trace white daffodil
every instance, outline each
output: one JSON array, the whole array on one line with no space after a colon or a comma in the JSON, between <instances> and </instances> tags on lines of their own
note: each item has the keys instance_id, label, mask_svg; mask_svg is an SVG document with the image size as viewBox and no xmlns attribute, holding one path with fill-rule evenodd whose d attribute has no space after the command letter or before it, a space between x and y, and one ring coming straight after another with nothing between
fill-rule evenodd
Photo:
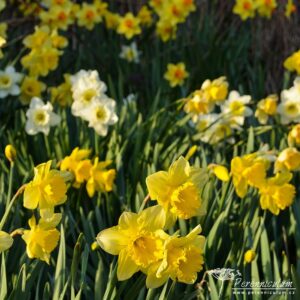
<instances>
[{"instance_id":1,"label":"white daffodil","mask_svg":"<svg viewBox=\"0 0 300 300\"><path fill-rule=\"evenodd\" d=\"M281 96L281 102L278 106L277 110L281 117L281 123L284 124L288 124L292 122L300 122L300 77L297 77L295 81L294 80L294 84L290 89L284 90L282 91Z\"/></svg>"},{"instance_id":2,"label":"white daffodil","mask_svg":"<svg viewBox=\"0 0 300 300\"><path fill-rule=\"evenodd\" d=\"M50 127L52 126L56 126L61 120L60 116L54 113L52 105L49 101L46 105L39 97L35 97L31 100L29 108L26 113L27 119L25 128L26 132L30 135L34 135L40 132L44 133L45 135L49 135Z\"/></svg>"},{"instance_id":3,"label":"white daffodil","mask_svg":"<svg viewBox=\"0 0 300 300\"><path fill-rule=\"evenodd\" d=\"M17 84L22 80L23 74L19 73L16 72L14 67L12 66L8 66L4 71L0 71L0 98L4 98L8 96L8 95L12 95L15 96L20 94L20 88Z\"/></svg>"},{"instance_id":4,"label":"white daffodil","mask_svg":"<svg viewBox=\"0 0 300 300\"><path fill-rule=\"evenodd\" d=\"M139 57L141 52L139 50L138 52L137 46L135 42L132 42L130 45L126 46L122 46L120 56L120 58L127 60L129 62L139 63Z\"/></svg>"},{"instance_id":5,"label":"white daffodil","mask_svg":"<svg viewBox=\"0 0 300 300\"><path fill-rule=\"evenodd\" d=\"M242 96L236 91L231 91L228 98L221 107L221 109L223 113L230 121L234 125L241 126L245 123L244 122L245 117L250 117L253 113L252 109L251 109L247 106L246 105L250 103L251 99L251 96L247 95Z\"/></svg>"},{"instance_id":6,"label":"white daffodil","mask_svg":"<svg viewBox=\"0 0 300 300\"><path fill-rule=\"evenodd\" d=\"M234 129L240 129L239 127L233 126L231 122L221 114L209 114L200 116L196 125L197 130L201 133L200 139L204 142L211 144L215 144L224 139L228 142L233 143L235 139L230 136L234 133Z\"/></svg>"},{"instance_id":7,"label":"white daffodil","mask_svg":"<svg viewBox=\"0 0 300 300\"><path fill-rule=\"evenodd\" d=\"M76 75L71 76L72 88L72 93L74 101L71 108L73 116L82 116L83 110L89 107L93 101L104 96L107 88L104 82L99 79L98 71L90 71L80 70Z\"/></svg>"},{"instance_id":8,"label":"white daffodil","mask_svg":"<svg viewBox=\"0 0 300 300\"><path fill-rule=\"evenodd\" d=\"M4 251L8 249L12 246L13 242L13 238L7 233L3 231L0 231L0 252Z\"/></svg>"},{"instance_id":9,"label":"white daffodil","mask_svg":"<svg viewBox=\"0 0 300 300\"><path fill-rule=\"evenodd\" d=\"M116 103L114 100L107 97L102 97L93 102L83 113L83 118L89 122L89 127L92 127L98 134L102 136L106 136L108 131L108 126L115 124L119 120L115 113L115 109Z\"/></svg>"}]
</instances>

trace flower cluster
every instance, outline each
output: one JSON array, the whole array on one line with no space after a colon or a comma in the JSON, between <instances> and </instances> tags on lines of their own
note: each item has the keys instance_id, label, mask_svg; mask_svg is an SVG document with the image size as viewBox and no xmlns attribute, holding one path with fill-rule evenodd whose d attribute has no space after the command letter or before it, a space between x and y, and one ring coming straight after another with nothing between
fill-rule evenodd
<instances>
[{"instance_id":1,"label":"flower cluster","mask_svg":"<svg viewBox=\"0 0 300 300\"><path fill-rule=\"evenodd\" d=\"M260 151L240 157L234 157L231 162L231 173L233 180L233 184L235 188L237 195L242 198L246 196L249 187L257 188L260 198L260 205L263 210L267 209L277 216L281 210L283 210L292 205L295 195L296 189L290 182L293 176L291 171L295 171L300 169L300 153L294 148L287 148L280 153L277 157L271 153L264 151ZM274 169L275 175L272 177L267 177L267 172L271 165L275 160Z\"/></svg>"},{"instance_id":2,"label":"flower cluster","mask_svg":"<svg viewBox=\"0 0 300 300\"><path fill-rule=\"evenodd\" d=\"M70 174L67 172L62 172L51 168L52 161L47 161L49 162L41 164L34 168L34 177L32 181L25 185L23 204L25 208L32 210L37 210L40 216L38 224L37 225L35 216L33 215L29 221L30 230L23 230L22 237L27 246L26 250L29 258L36 258L49 263L51 253L57 246L60 234L56 227L61 220L62 214L54 212L56 206L60 205L66 202L67 198L66 194L67 190L66 182L70 180Z\"/></svg>"},{"instance_id":3,"label":"flower cluster","mask_svg":"<svg viewBox=\"0 0 300 300\"><path fill-rule=\"evenodd\" d=\"M67 156L61 161L60 168L63 171L67 170L73 174L74 178L73 186L76 188L80 187L82 183L86 182L86 189L90 197L93 197L96 191L104 192L108 192L112 191L114 181L116 173L115 169L105 169L113 162L107 161L99 162L99 158L95 158L93 163L89 158L91 152L90 150L80 149L76 147L69 156Z\"/></svg>"},{"instance_id":4,"label":"flower cluster","mask_svg":"<svg viewBox=\"0 0 300 300\"><path fill-rule=\"evenodd\" d=\"M177 233L170 235L162 229L172 227L178 217L184 219L189 219L196 216L205 214L205 206L201 198L201 191L207 180L207 171L191 166L185 158L181 157L171 165L168 171L160 171L147 177L146 182L149 192L150 198L157 201L159 205L153 206L145 209L139 213L125 212L120 216L118 225L100 232L97 237L97 241L101 248L110 254L119 256L117 274L119 280L129 279L134 273L141 271L147 275L146 284L148 288L155 288L161 286L170 278L175 281L191 284L196 281L198 272L202 270L204 262L203 256L205 237L200 235L201 229L200 225L196 226L189 234L180 238Z\"/></svg>"},{"instance_id":5,"label":"flower cluster","mask_svg":"<svg viewBox=\"0 0 300 300\"><path fill-rule=\"evenodd\" d=\"M193 0L172 0L168 1L156 0L151 0L150 3L151 6L159 17L159 19L156 25L156 32L159 37L165 42L171 39L176 38L177 28L179 24L184 22L190 13L196 10L196 7Z\"/></svg>"},{"instance_id":6,"label":"flower cluster","mask_svg":"<svg viewBox=\"0 0 300 300\"><path fill-rule=\"evenodd\" d=\"M89 122L89 127L93 127L97 134L104 136L107 134L108 126L115 124L118 120L115 110L116 102L107 96L106 93L107 88L104 82L100 80L99 76L97 71L88 71L82 70L71 77L73 101L71 108L73 115Z\"/></svg>"},{"instance_id":7,"label":"flower cluster","mask_svg":"<svg viewBox=\"0 0 300 300\"><path fill-rule=\"evenodd\" d=\"M279 10L279 5L277 0L236 0L233 10L233 14L234 13L240 16L243 21L249 18L253 18L256 16L256 12L260 17L270 19L276 10ZM297 9L295 4L293 0L287 0L286 2L284 15L288 18L294 13L295 13Z\"/></svg>"},{"instance_id":8,"label":"flower cluster","mask_svg":"<svg viewBox=\"0 0 300 300\"><path fill-rule=\"evenodd\" d=\"M57 29L51 29L47 26L37 26L34 33L26 37L23 41L26 48L30 49L30 52L24 56L21 60L23 67L28 70L30 76L33 77L43 76L47 76L49 72L55 70L58 66L59 62L59 58L63 52L59 49L65 48L68 44L68 40L62 36L58 34Z\"/></svg>"},{"instance_id":9,"label":"flower cluster","mask_svg":"<svg viewBox=\"0 0 300 300\"><path fill-rule=\"evenodd\" d=\"M241 96L237 91L232 91L228 94L228 83L225 77L221 77L212 81L207 79L202 85L200 89L195 91L188 97L184 101L184 109L186 113L190 115L192 124L201 134L201 140L213 144L217 143L221 140L229 137L228 141L232 142L234 141L231 137L235 130L241 130L241 126L243 126L245 119L253 114L252 109L248 107L252 98L248 95ZM213 113L217 105L219 108L220 113Z\"/></svg>"}]
</instances>

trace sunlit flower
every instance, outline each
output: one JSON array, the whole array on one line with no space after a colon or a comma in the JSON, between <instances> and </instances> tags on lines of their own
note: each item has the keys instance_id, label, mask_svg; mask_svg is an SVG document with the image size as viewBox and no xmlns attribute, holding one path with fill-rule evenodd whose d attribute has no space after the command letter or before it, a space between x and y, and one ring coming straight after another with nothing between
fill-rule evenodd
<instances>
[{"instance_id":1,"label":"sunlit flower","mask_svg":"<svg viewBox=\"0 0 300 300\"><path fill-rule=\"evenodd\" d=\"M41 210L46 209L53 210L55 206L62 204L67 200L66 191L67 193L67 187L65 181L65 176L63 172L54 169L50 170L52 161L48 161L47 163L43 163L39 165L34 168L34 176L33 180L28 183L25 188L24 195L24 207L28 209L36 209L38 206Z\"/></svg>"},{"instance_id":2,"label":"sunlit flower","mask_svg":"<svg viewBox=\"0 0 300 300\"><path fill-rule=\"evenodd\" d=\"M273 213L273 214L278 215L280 211L285 209L290 206L293 202L295 195L296 190L294 186L288 183L292 178L292 174L287 172L281 172L283 173L278 173L273 177L266 180L264 184L259 187L260 199L260 204L262 209L267 209Z\"/></svg>"},{"instance_id":3,"label":"sunlit flower","mask_svg":"<svg viewBox=\"0 0 300 300\"><path fill-rule=\"evenodd\" d=\"M169 81L171 87L179 86L183 84L185 79L189 76L188 72L186 70L185 64L181 62L182 63L174 64L168 64L166 74L165 72L164 78L168 81Z\"/></svg>"},{"instance_id":4,"label":"sunlit flower","mask_svg":"<svg viewBox=\"0 0 300 300\"><path fill-rule=\"evenodd\" d=\"M79 188L81 184L82 183L90 178L90 173L92 166L91 160L89 159L88 158L91 152L91 150L85 149L79 149L77 146L68 157L67 155L62 161L60 165L60 170L64 171L68 171L72 172L75 178L75 181L73 185L77 188Z\"/></svg>"},{"instance_id":5,"label":"sunlit flower","mask_svg":"<svg viewBox=\"0 0 300 300\"><path fill-rule=\"evenodd\" d=\"M282 91L281 96L281 102L278 106L277 110L280 115L282 124L287 124L293 122L300 122L300 77L297 77L294 82L294 86L289 89L285 90Z\"/></svg>"},{"instance_id":6,"label":"sunlit flower","mask_svg":"<svg viewBox=\"0 0 300 300\"><path fill-rule=\"evenodd\" d=\"M231 173L233 178L233 182L237 195L241 198L245 197L248 190L248 186L250 186L258 188L265 182L266 174L268 166L268 161L260 157L257 153L252 153L254 154L249 154L242 157L234 157L231 162Z\"/></svg>"},{"instance_id":7,"label":"sunlit flower","mask_svg":"<svg viewBox=\"0 0 300 300\"><path fill-rule=\"evenodd\" d=\"M94 196L95 192L108 192L112 191L115 178L116 174L116 170L114 169L109 169L108 171L107 167L111 164L111 161L107 161L99 162L99 158L95 158L94 164L90 170L90 172L86 186L87 191L89 196L92 197Z\"/></svg>"},{"instance_id":8,"label":"sunlit flower","mask_svg":"<svg viewBox=\"0 0 300 300\"><path fill-rule=\"evenodd\" d=\"M71 77L72 88L72 92L74 101L71 108L73 116L82 116L84 109L89 107L94 100L95 102L98 98L102 98L107 89L105 83L99 79L99 75L97 71L88 71L82 70L77 73Z\"/></svg>"},{"instance_id":9,"label":"sunlit flower","mask_svg":"<svg viewBox=\"0 0 300 300\"><path fill-rule=\"evenodd\" d=\"M20 88L18 84L19 84L22 79L23 75L19 73L16 72L14 67L12 66L7 66L4 71L0 71L0 98L4 98L8 96L8 95L12 95L15 96L20 94Z\"/></svg>"},{"instance_id":10,"label":"sunlit flower","mask_svg":"<svg viewBox=\"0 0 300 300\"><path fill-rule=\"evenodd\" d=\"M168 218L168 225L173 224L177 217L184 219L188 219L197 216L205 214L206 210L204 203L201 197L201 191L207 181L207 174L205 170L190 166L189 162L181 156L177 161L173 162L168 171L160 171L148 176L146 182L149 193L152 200L157 200L158 204L164 208Z\"/></svg>"},{"instance_id":11,"label":"sunlit flower","mask_svg":"<svg viewBox=\"0 0 300 300\"><path fill-rule=\"evenodd\" d=\"M129 212L124 212L119 219L118 225L100 232L97 237L97 241L102 249L113 255L119 255L118 260L118 265L117 274L118 280L124 280L129 279L132 275L140 270L144 270L154 263L162 259L163 259L163 245L166 234L162 230L165 224L165 214L163 210L160 206L154 206L144 210L138 214Z\"/></svg>"},{"instance_id":12,"label":"sunlit flower","mask_svg":"<svg viewBox=\"0 0 300 300\"><path fill-rule=\"evenodd\" d=\"M124 35L126 38L127 39L131 39L132 37L141 33L140 22L140 20L131 13L130 12L125 15L126 16L120 17L118 26L117 31L120 34Z\"/></svg>"},{"instance_id":13,"label":"sunlit flower","mask_svg":"<svg viewBox=\"0 0 300 300\"><path fill-rule=\"evenodd\" d=\"M228 170L225 166L215 164L211 164L207 167L212 170L213 174L220 180L224 182L230 181L229 180L230 178Z\"/></svg>"},{"instance_id":14,"label":"sunlit flower","mask_svg":"<svg viewBox=\"0 0 300 300\"><path fill-rule=\"evenodd\" d=\"M137 48L137 46L135 42L132 42L131 44L127 46L125 45L122 46L122 49L120 54L120 58L122 58L128 61L129 62L139 63L139 59L140 53Z\"/></svg>"},{"instance_id":15,"label":"sunlit flower","mask_svg":"<svg viewBox=\"0 0 300 300\"><path fill-rule=\"evenodd\" d=\"M277 112L277 108L278 96L276 95L269 95L269 96L263 99L258 102L256 111L255 112L255 116L258 120L260 124L266 124L268 120L269 116L274 116Z\"/></svg>"},{"instance_id":16,"label":"sunlit flower","mask_svg":"<svg viewBox=\"0 0 300 300\"><path fill-rule=\"evenodd\" d=\"M288 142L290 147L296 146L300 146L300 124L296 124L298 125L293 126L291 130L288 135Z\"/></svg>"},{"instance_id":17,"label":"sunlit flower","mask_svg":"<svg viewBox=\"0 0 300 300\"><path fill-rule=\"evenodd\" d=\"M197 279L197 273L203 269L204 260L203 256L205 240L205 237L200 235L201 229L200 225L198 225L185 237L172 236L166 239L164 246L164 256L162 260L157 263L152 264L147 271L147 275L146 284L148 288L156 288L162 285L170 278L175 281L176 281L188 284L193 284Z\"/></svg>"},{"instance_id":18,"label":"sunlit flower","mask_svg":"<svg viewBox=\"0 0 300 300\"><path fill-rule=\"evenodd\" d=\"M50 131L50 127L55 126L59 124L61 119L60 116L54 113L52 105L49 101L46 105L40 98L35 97L31 100L29 108L26 113L27 120L25 128L26 132L30 135L34 135L38 133L38 132L42 132L43 134L48 135Z\"/></svg>"},{"instance_id":19,"label":"sunlit flower","mask_svg":"<svg viewBox=\"0 0 300 300\"><path fill-rule=\"evenodd\" d=\"M51 252L57 247L59 240L60 235L59 231L55 228L61 220L61 214L54 214L51 218L47 219L40 219L39 224L36 224L36 220L33 215L29 222L30 230L24 230L24 234L22 236L23 240L25 241L27 246L26 251L29 258L36 258L44 261L49 264Z\"/></svg>"},{"instance_id":20,"label":"sunlit flower","mask_svg":"<svg viewBox=\"0 0 300 300\"><path fill-rule=\"evenodd\" d=\"M275 172L284 171L295 171L300 170L300 152L295 148L286 148L279 154L277 159L275 163Z\"/></svg>"},{"instance_id":21,"label":"sunlit flower","mask_svg":"<svg viewBox=\"0 0 300 300\"><path fill-rule=\"evenodd\" d=\"M243 126L245 117L248 117L252 115L252 109L251 109L246 105L249 104L251 100L251 96L247 95L242 96L236 91L231 91L229 94L228 99L222 104L221 109L222 111L230 121L233 125Z\"/></svg>"},{"instance_id":22,"label":"sunlit flower","mask_svg":"<svg viewBox=\"0 0 300 300\"><path fill-rule=\"evenodd\" d=\"M103 98L98 98L94 101L84 110L83 110L81 115L83 119L89 122L89 127L92 127L96 132L98 134L102 136L106 136L108 131L108 127L114 124L118 121L118 117L115 112L115 108L116 104L115 100L111 99L107 97L101 97Z\"/></svg>"}]
</instances>

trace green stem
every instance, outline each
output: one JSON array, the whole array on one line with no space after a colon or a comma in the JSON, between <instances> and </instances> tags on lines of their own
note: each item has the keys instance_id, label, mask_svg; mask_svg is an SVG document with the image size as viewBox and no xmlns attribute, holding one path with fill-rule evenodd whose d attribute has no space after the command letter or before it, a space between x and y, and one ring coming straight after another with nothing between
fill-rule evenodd
<instances>
[{"instance_id":1,"label":"green stem","mask_svg":"<svg viewBox=\"0 0 300 300\"><path fill-rule=\"evenodd\" d=\"M4 214L1 220L0 225L0 229L1 231L8 217L9 213L17 198L23 191L24 190L26 185L22 185L24 186L21 186L11 200L7 208L6 209Z\"/></svg>"},{"instance_id":2,"label":"green stem","mask_svg":"<svg viewBox=\"0 0 300 300\"><path fill-rule=\"evenodd\" d=\"M49 142L48 137L44 134L43 133L45 145L48 158L50 158L51 154Z\"/></svg>"},{"instance_id":3,"label":"green stem","mask_svg":"<svg viewBox=\"0 0 300 300\"><path fill-rule=\"evenodd\" d=\"M14 165L13 161L10 165L9 180L8 192L7 195L6 208L6 210L9 204L9 200L11 199L12 192L13 178Z\"/></svg>"},{"instance_id":4,"label":"green stem","mask_svg":"<svg viewBox=\"0 0 300 300\"><path fill-rule=\"evenodd\" d=\"M176 282L177 281L173 280L170 288L166 298L168 300L174 299L173 297L176 284Z\"/></svg>"},{"instance_id":5,"label":"green stem","mask_svg":"<svg viewBox=\"0 0 300 300\"><path fill-rule=\"evenodd\" d=\"M96 131L94 131L94 139L95 149L95 153L98 157L99 153L99 148L98 141L99 143L98 137L98 133L97 135Z\"/></svg>"}]
</instances>

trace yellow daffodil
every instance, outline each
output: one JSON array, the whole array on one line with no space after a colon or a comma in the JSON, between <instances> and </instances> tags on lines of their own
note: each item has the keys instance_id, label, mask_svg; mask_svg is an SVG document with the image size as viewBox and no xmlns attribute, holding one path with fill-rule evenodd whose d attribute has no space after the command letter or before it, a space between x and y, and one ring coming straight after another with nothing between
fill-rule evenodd
<instances>
[{"instance_id":1,"label":"yellow daffodil","mask_svg":"<svg viewBox=\"0 0 300 300\"><path fill-rule=\"evenodd\" d=\"M295 148L285 148L279 155L275 163L275 172L284 171L295 171L300 170L300 152Z\"/></svg>"},{"instance_id":2,"label":"yellow daffodil","mask_svg":"<svg viewBox=\"0 0 300 300\"><path fill-rule=\"evenodd\" d=\"M211 164L207 167L212 170L213 174L220 180L224 182L230 181L229 180L230 178L228 170L225 166L215 164Z\"/></svg>"},{"instance_id":3,"label":"yellow daffodil","mask_svg":"<svg viewBox=\"0 0 300 300\"><path fill-rule=\"evenodd\" d=\"M204 92L203 96L207 101L211 102L221 102L225 100L228 94L228 85L229 85L225 76L222 76L218 78L211 81L212 80L205 80L202 85L200 89Z\"/></svg>"},{"instance_id":4,"label":"yellow daffodil","mask_svg":"<svg viewBox=\"0 0 300 300\"><path fill-rule=\"evenodd\" d=\"M26 76L23 81L20 88L21 90L21 92L20 99L23 104L29 104L32 98L37 97L41 97L41 93L46 89L46 85L42 82L37 79L38 78Z\"/></svg>"},{"instance_id":5,"label":"yellow daffodil","mask_svg":"<svg viewBox=\"0 0 300 300\"><path fill-rule=\"evenodd\" d=\"M68 171L72 172L75 178L75 182L74 182L73 186L79 188L80 186L83 182L88 180L90 176L90 171L92 167L92 163L91 162L88 158L91 152L90 150L84 149L79 149L77 146L72 152L70 156L66 156L62 161L60 165L60 170L64 171Z\"/></svg>"},{"instance_id":6,"label":"yellow daffodil","mask_svg":"<svg viewBox=\"0 0 300 300\"><path fill-rule=\"evenodd\" d=\"M235 7L234 5L233 12L238 15L239 15L242 20L245 20L249 18L253 18L255 15L256 5L255 0L236 0Z\"/></svg>"},{"instance_id":7,"label":"yellow daffodil","mask_svg":"<svg viewBox=\"0 0 300 300\"><path fill-rule=\"evenodd\" d=\"M190 284L194 283L197 279L197 273L203 269L204 260L203 255L205 241L205 237L200 235L201 229L200 225L197 225L188 235L184 237L172 236L166 239L164 246L164 255L162 260L151 265L147 271L147 275L146 284L148 288L156 288L162 285L170 278L175 281Z\"/></svg>"},{"instance_id":8,"label":"yellow daffodil","mask_svg":"<svg viewBox=\"0 0 300 300\"><path fill-rule=\"evenodd\" d=\"M153 22L152 14L150 9L145 5L143 6L142 6L138 13L137 17L139 18L140 22L140 24L146 26L150 26Z\"/></svg>"},{"instance_id":9,"label":"yellow daffodil","mask_svg":"<svg viewBox=\"0 0 300 300\"><path fill-rule=\"evenodd\" d=\"M250 263L255 259L256 255L255 251L252 249L250 249L246 251L244 255L244 263Z\"/></svg>"},{"instance_id":10,"label":"yellow daffodil","mask_svg":"<svg viewBox=\"0 0 300 300\"><path fill-rule=\"evenodd\" d=\"M267 164L264 160L259 158L256 153L252 154L246 155L242 157L236 157L232 159L231 164L231 173L233 178L233 182L237 195L241 198L245 197L248 190L248 186L259 187L264 183L266 175L267 168Z\"/></svg>"},{"instance_id":11,"label":"yellow daffodil","mask_svg":"<svg viewBox=\"0 0 300 300\"><path fill-rule=\"evenodd\" d=\"M294 5L294 0L288 0L285 7L285 16L288 18L290 18L291 15L297 11L297 8L295 4Z\"/></svg>"},{"instance_id":12,"label":"yellow daffodil","mask_svg":"<svg viewBox=\"0 0 300 300\"><path fill-rule=\"evenodd\" d=\"M257 105L257 108L255 112L255 116L261 124L266 124L268 120L269 116L274 116L277 112L277 108L278 96L276 95L270 95L264 99L260 100Z\"/></svg>"},{"instance_id":13,"label":"yellow daffodil","mask_svg":"<svg viewBox=\"0 0 300 300\"><path fill-rule=\"evenodd\" d=\"M257 10L259 15L263 17L270 18L271 18L272 15L274 11L278 5L276 0L256 0Z\"/></svg>"},{"instance_id":14,"label":"yellow daffodil","mask_svg":"<svg viewBox=\"0 0 300 300\"><path fill-rule=\"evenodd\" d=\"M292 174L288 172L283 172L281 173L277 173L275 177L269 178L266 180L264 184L260 186L259 190L260 198L260 204L262 209L267 209L273 213L273 214L278 215L280 211L285 209L290 206L293 202L296 191L295 187L289 183L292 178Z\"/></svg>"},{"instance_id":15,"label":"yellow daffodil","mask_svg":"<svg viewBox=\"0 0 300 300\"><path fill-rule=\"evenodd\" d=\"M298 125L293 126L291 130L288 135L288 142L290 147L296 146L300 146L300 124L296 124Z\"/></svg>"},{"instance_id":16,"label":"yellow daffodil","mask_svg":"<svg viewBox=\"0 0 300 300\"><path fill-rule=\"evenodd\" d=\"M0 231L0 254L3 250L4 251L8 249L12 246L13 242L13 238L7 233L3 231Z\"/></svg>"},{"instance_id":17,"label":"yellow daffodil","mask_svg":"<svg viewBox=\"0 0 300 300\"><path fill-rule=\"evenodd\" d=\"M162 230L165 224L165 214L163 210L160 206L154 206L144 210L138 214L130 212L123 212L119 219L118 225L100 232L97 237L97 241L102 249L113 255L119 255L118 260L118 265L117 274L118 280L125 280L131 277L132 275L140 270L145 270L152 264L162 259L164 254L163 249L164 240L167 235Z\"/></svg>"},{"instance_id":18,"label":"yellow daffodil","mask_svg":"<svg viewBox=\"0 0 300 300\"><path fill-rule=\"evenodd\" d=\"M110 165L112 161L109 161L99 162L98 158L95 158L94 163L91 169L90 170L90 175L86 185L86 187L89 197L93 197L96 191L104 192L108 192L112 191L113 185L115 178L116 174L116 170L115 169L111 169L107 170L106 167Z\"/></svg>"},{"instance_id":19,"label":"yellow daffodil","mask_svg":"<svg viewBox=\"0 0 300 300\"><path fill-rule=\"evenodd\" d=\"M108 3L104 2L101 0L94 0L93 3L94 6L97 12L97 14L101 16L101 17L105 15L108 10L107 7L108 7Z\"/></svg>"},{"instance_id":20,"label":"yellow daffodil","mask_svg":"<svg viewBox=\"0 0 300 300\"><path fill-rule=\"evenodd\" d=\"M87 28L88 30L92 30L96 24L102 21L102 16L99 14L95 5L84 3L82 4L82 8L77 12L78 24L80 26Z\"/></svg>"},{"instance_id":21,"label":"yellow daffodil","mask_svg":"<svg viewBox=\"0 0 300 300\"><path fill-rule=\"evenodd\" d=\"M140 22L139 18L136 17L131 13L130 12L125 15L126 16L120 17L118 26L117 31L120 34L125 36L127 40L128 39L131 39L132 37L141 33Z\"/></svg>"},{"instance_id":22,"label":"yellow daffodil","mask_svg":"<svg viewBox=\"0 0 300 300\"><path fill-rule=\"evenodd\" d=\"M24 206L28 209L35 209L38 207L41 209L54 209L54 207L63 203L67 200L66 191L67 193L67 187L65 182L64 173L57 170L50 170L51 166L51 161L46 162L48 163L43 163L34 168L34 176L33 180L26 185L24 193Z\"/></svg>"},{"instance_id":23,"label":"yellow daffodil","mask_svg":"<svg viewBox=\"0 0 300 300\"><path fill-rule=\"evenodd\" d=\"M54 214L50 217L45 219L41 218L38 225L34 216L29 220L30 230L24 230L24 234L22 236L23 240L25 241L27 246L26 251L29 258L36 258L40 260L44 261L49 264L50 256L51 252L57 247L60 235L59 231L55 228L61 220L61 214Z\"/></svg>"},{"instance_id":24,"label":"yellow daffodil","mask_svg":"<svg viewBox=\"0 0 300 300\"><path fill-rule=\"evenodd\" d=\"M6 40L2 37L0 36L0 60L3 56L3 53L1 49L3 45L4 46L6 42Z\"/></svg>"},{"instance_id":25,"label":"yellow daffodil","mask_svg":"<svg viewBox=\"0 0 300 300\"><path fill-rule=\"evenodd\" d=\"M164 78L168 81L169 81L171 87L176 87L174 86L182 85L184 81L189 75L187 71L186 70L185 64L181 62L182 63L174 64L168 64L166 74L165 72Z\"/></svg>"},{"instance_id":26,"label":"yellow daffodil","mask_svg":"<svg viewBox=\"0 0 300 300\"><path fill-rule=\"evenodd\" d=\"M172 23L170 20L166 19L162 19L158 21L156 25L156 34L160 37L163 42L166 42L170 40L171 39L175 39L176 37L177 28L176 24Z\"/></svg>"},{"instance_id":27,"label":"yellow daffodil","mask_svg":"<svg viewBox=\"0 0 300 300\"><path fill-rule=\"evenodd\" d=\"M120 16L118 14L107 11L104 15L106 26L108 29L112 29L116 30L118 27L120 20Z\"/></svg>"},{"instance_id":28,"label":"yellow daffodil","mask_svg":"<svg viewBox=\"0 0 300 300\"><path fill-rule=\"evenodd\" d=\"M17 156L16 150L14 146L10 144L8 144L5 148L5 157L10 161L8 162L12 163L16 160L16 156Z\"/></svg>"},{"instance_id":29,"label":"yellow daffodil","mask_svg":"<svg viewBox=\"0 0 300 300\"><path fill-rule=\"evenodd\" d=\"M152 200L157 200L158 204L164 208L168 218L168 226L173 224L177 217L184 219L188 219L195 216L203 215L206 211L205 206L201 197L201 191L207 180L207 175L205 170L190 166L189 162L181 156L177 161L173 162L168 171L160 171L148 176L146 182L149 193Z\"/></svg>"},{"instance_id":30,"label":"yellow daffodil","mask_svg":"<svg viewBox=\"0 0 300 300\"><path fill-rule=\"evenodd\" d=\"M295 52L284 61L284 67L288 70L292 72L294 71L297 72L298 75L300 75L300 50L299 50Z\"/></svg>"},{"instance_id":31,"label":"yellow daffodil","mask_svg":"<svg viewBox=\"0 0 300 300\"><path fill-rule=\"evenodd\" d=\"M51 96L51 102L56 103L58 103L61 107L65 107L71 105L73 101L72 93L71 88L72 87L71 80L71 75L69 74L64 74L64 82L59 85L56 87L54 87L50 88Z\"/></svg>"}]
</instances>

